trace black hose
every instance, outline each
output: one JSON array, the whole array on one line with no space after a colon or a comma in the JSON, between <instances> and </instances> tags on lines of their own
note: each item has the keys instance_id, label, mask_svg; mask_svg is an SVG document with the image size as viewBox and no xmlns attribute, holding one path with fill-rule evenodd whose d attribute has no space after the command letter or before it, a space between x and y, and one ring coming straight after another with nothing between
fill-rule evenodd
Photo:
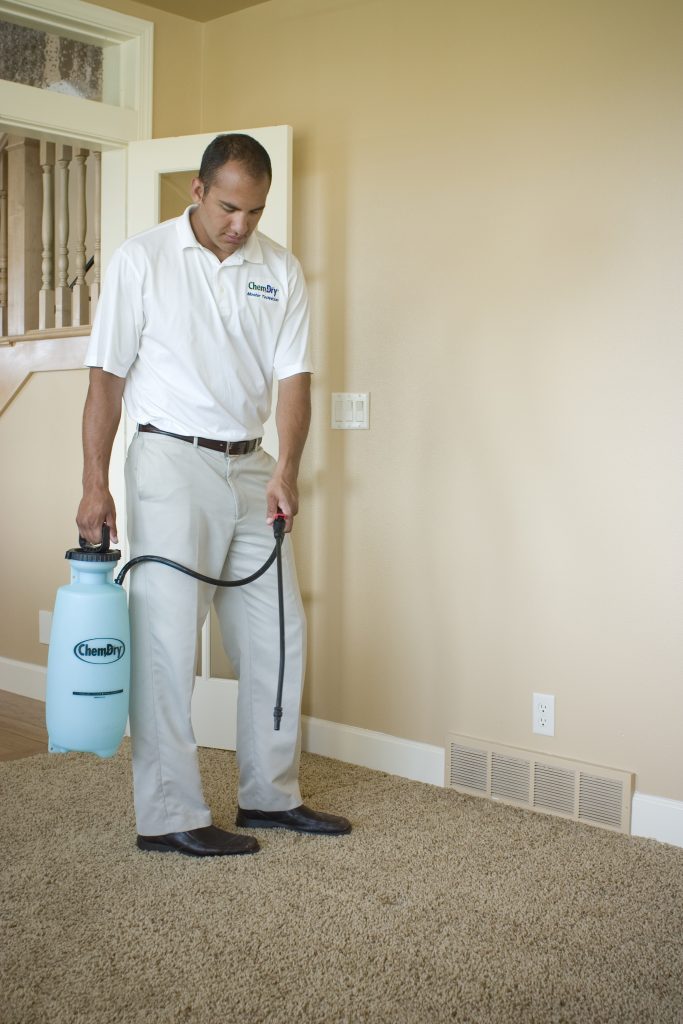
<instances>
[{"instance_id":1,"label":"black hose","mask_svg":"<svg viewBox=\"0 0 683 1024\"><path fill-rule=\"evenodd\" d=\"M276 702L273 714L275 731L279 731L283 714L282 699L285 659L285 640L284 607L281 550L285 532L286 518L281 514L275 517L273 524L275 546L265 563L251 575L241 580L230 580L214 579L162 556L152 555L144 555L136 557L125 564L114 580L115 584L122 585L126 575L133 567L145 562L152 562L165 565L202 582L221 587L237 587L246 585L261 577L277 560L277 576L280 654Z\"/></svg>"},{"instance_id":2,"label":"black hose","mask_svg":"<svg viewBox=\"0 0 683 1024\"><path fill-rule=\"evenodd\" d=\"M222 587L236 587L248 584L257 579L267 571L276 559L278 547L278 541L265 563L253 574L241 580L232 580L228 581L209 577L169 559L162 556L150 555L139 556L127 562L115 578L114 583L121 585L128 571L137 565L146 562L153 562L165 565L194 578L202 582Z\"/></svg>"},{"instance_id":3,"label":"black hose","mask_svg":"<svg viewBox=\"0 0 683 1024\"><path fill-rule=\"evenodd\" d=\"M284 605L281 551L282 536L276 540L275 550L277 561L277 577L280 645L280 655L276 702L273 713L274 721L274 730L279 731L283 713L282 704L282 698L284 675L285 650ZM284 524L282 530L284 533Z\"/></svg>"},{"instance_id":4,"label":"black hose","mask_svg":"<svg viewBox=\"0 0 683 1024\"><path fill-rule=\"evenodd\" d=\"M94 256L91 256L85 264L83 274L87 274L94 264ZM74 287L79 277L75 277L68 285L69 289L73 290Z\"/></svg>"}]
</instances>

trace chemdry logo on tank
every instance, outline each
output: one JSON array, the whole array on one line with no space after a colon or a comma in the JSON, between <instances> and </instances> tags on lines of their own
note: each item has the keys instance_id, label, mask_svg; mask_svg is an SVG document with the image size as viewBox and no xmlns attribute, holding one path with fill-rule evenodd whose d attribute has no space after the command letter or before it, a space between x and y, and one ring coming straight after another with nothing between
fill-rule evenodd
<instances>
[{"instance_id":1,"label":"chemdry logo on tank","mask_svg":"<svg viewBox=\"0 0 683 1024\"><path fill-rule=\"evenodd\" d=\"M93 638L76 643L73 653L82 661L90 664L99 665L111 664L121 659L125 651L125 643L119 639L113 638Z\"/></svg>"},{"instance_id":2,"label":"chemdry logo on tank","mask_svg":"<svg viewBox=\"0 0 683 1024\"><path fill-rule=\"evenodd\" d=\"M247 295L251 297L255 297L265 299L272 301L279 302L279 293L280 289L269 283L265 284L249 281Z\"/></svg>"}]
</instances>

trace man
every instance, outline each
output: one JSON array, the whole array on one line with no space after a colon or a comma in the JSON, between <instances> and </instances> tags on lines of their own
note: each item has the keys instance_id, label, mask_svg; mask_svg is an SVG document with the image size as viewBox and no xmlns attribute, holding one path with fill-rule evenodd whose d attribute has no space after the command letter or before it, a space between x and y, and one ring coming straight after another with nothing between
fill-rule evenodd
<instances>
[{"instance_id":1,"label":"man","mask_svg":"<svg viewBox=\"0 0 683 1024\"><path fill-rule=\"evenodd\" d=\"M182 216L127 240L112 257L85 361L92 368L83 421L84 488L76 520L82 537L98 544L104 522L116 541L116 512L108 484L108 468L122 403L139 426L125 462L130 555L161 554L213 578L242 579L263 564L274 545L272 524L280 509L290 532L298 507L297 475L310 421L310 367L307 290L296 258L256 230L266 204L272 173L267 151L249 135L220 135L208 146L191 190L194 203ZM225 646L238 675L237 748L239 779L237 826L280 828L337 835L350 831L348 820L303 806L298 784L301 697L305 655L305 623L289 537L283 546L286 641L284 715L279 733L274 731L272 714L279 662L277 587L272 571L242 588L215 588L159 565L146 563L132 570L130 594L132 674L130 715L138 847L145 850L215 856L256 852L259 846L253 837L215 828L203 796L190 714L198 631L214 601ZM279 383L276 419L280 447L277 464L259 445L269 411L274 375Z\"/></svg>"}]
</instances>

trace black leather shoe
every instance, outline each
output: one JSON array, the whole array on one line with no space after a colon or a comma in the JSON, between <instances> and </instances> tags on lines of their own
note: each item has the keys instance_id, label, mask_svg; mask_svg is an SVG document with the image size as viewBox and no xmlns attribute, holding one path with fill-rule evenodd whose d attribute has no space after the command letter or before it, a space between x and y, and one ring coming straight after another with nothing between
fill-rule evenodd
<instances>
[{"instance_id":1,"label":"black leather shoe","mask_svg":"<svg viewBox=\"0 0 683 1024\"><path fill-rule=\"evenodd\" d=\"M211 825L187 831L156 836L137 836L137 845L139 849L164 853L175 852L195 857L238 855L254 853L259 849L259 844L253 837L232 834Z\"/></svg>"},{"instance_id":2,"label":"black leather shoe","mask_svg":"<svg viewBox=\"0 0 683 1024\"><path fill-rule=\"evenodd\" d=\"M339 816L312 810L303 804L291 810L268 812L238 808L236 823L238 827L257 828L281 828L304 833L311 833L333 835L348 834L351 830L351 824L346 818Z\"/></svg>"}]
</instances>

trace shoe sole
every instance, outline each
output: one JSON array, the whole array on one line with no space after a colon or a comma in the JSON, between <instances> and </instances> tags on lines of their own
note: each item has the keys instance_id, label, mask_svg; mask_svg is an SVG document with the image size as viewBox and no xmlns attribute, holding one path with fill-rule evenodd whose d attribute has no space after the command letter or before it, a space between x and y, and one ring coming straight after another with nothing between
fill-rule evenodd
<instances>
[{"instance_id":1,"label":"shoe sole","mask_svg":"<svg viewBox=\"0 0 683 1024\"><path fill-rule=\"evenodd\" d=\"M301 834L319 835L336 836L347 835L351 832L350 828L345 830L329 831L324 829L302 828L296 828L292 826L281 823L258 819L236 819L236 825L241 828L256 829L280 829Z\"/></svg>"},{"instance_id":2,"label":"shoe sole","mask_svg":"<svg viewBox=\"0 0 683 1024\"><path fill-rule=\"evenodd\" d=\"M197 853L162 844L155 844L139 837L136 842L138 849L146 852L169 853L175 853L199 859L206 857L229 856L235 856L251 854L258 852L259 848L229 851L213 853Z\"/></svg>"}]
</instances>

